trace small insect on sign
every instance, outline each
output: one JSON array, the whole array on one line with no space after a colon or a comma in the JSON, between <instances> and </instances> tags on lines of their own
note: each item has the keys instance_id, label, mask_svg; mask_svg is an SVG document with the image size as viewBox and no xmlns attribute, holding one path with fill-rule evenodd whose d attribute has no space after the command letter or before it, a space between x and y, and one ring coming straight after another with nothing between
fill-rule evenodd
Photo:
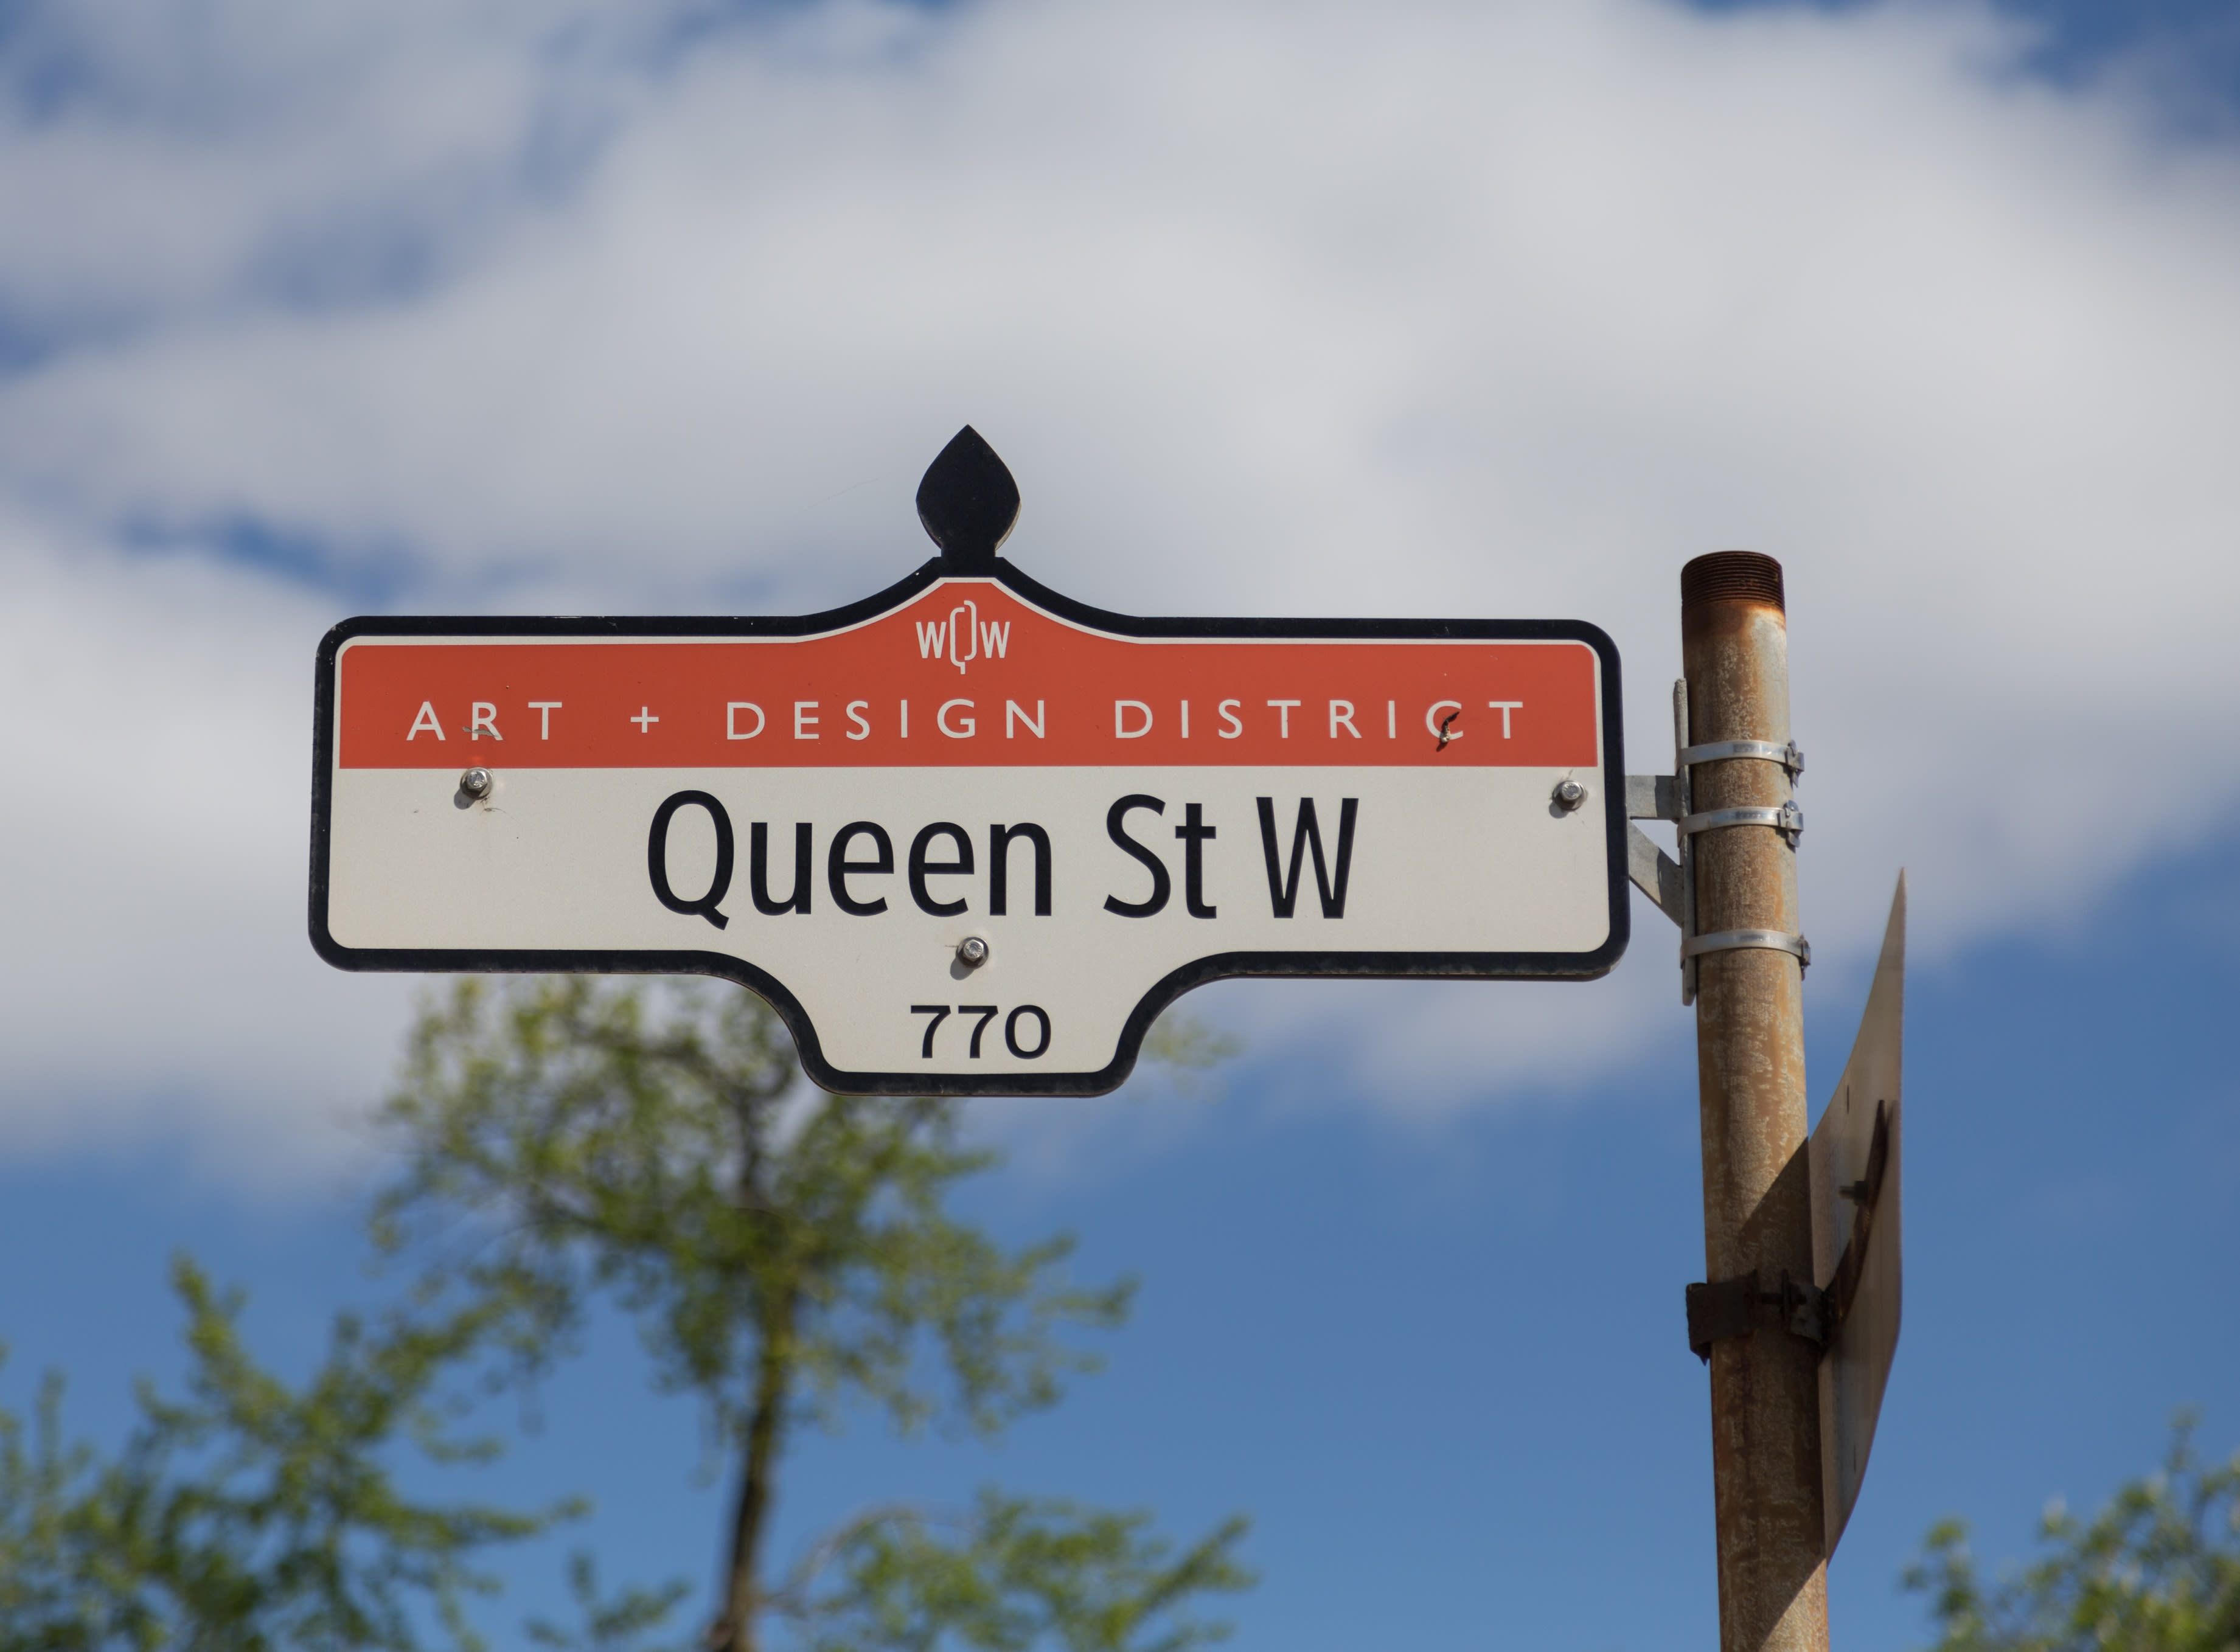
<instances>
[{"instance_id":1,"label":"small insect on sign","mask_svg":"<svg viewBox=\"0 0 2240 1652\"><path fill-rule=\"evenodd\" d=\"M929 470L919 510L943 555L856 607L803 618L716 620L350 620L320 649L310 929L321 955L343 969L700 973L745 983L784 1016L811 1076L830 1088L875 1093L1100 1093L1124 1080L1151 1018L1182 990L1222 976L1590 977L1609 970L1627 943L1624 805L1616 649L1601 630L1577 622L1139 620L1093 610L1050 592L994 555L1018 503L1002 463L968 428Z\"/></svg>"}]
</instances>

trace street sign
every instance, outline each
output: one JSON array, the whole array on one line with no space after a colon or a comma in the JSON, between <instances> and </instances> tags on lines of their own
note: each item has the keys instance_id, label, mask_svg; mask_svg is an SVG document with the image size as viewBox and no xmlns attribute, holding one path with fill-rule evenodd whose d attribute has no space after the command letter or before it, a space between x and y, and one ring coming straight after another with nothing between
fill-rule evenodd
<instances>
[{"instance_id":1,"label":"street sign","mask_svg":"<svg viewBox=\"0 0 2240 1652\"><path fill-rule=\"evenodd\" d=\"M1010 484L983 443L962 504L939 486L967 430L929 473L919 507L944 555L865 603L803 619L356 619L334 628L319 651L310 930L320 954L343 969L700 973L743 983L780 1011L817 1082L861 1093L1096 1094L1122 1082L1157 1010L1188 988L1225 976L1595 977L1617 963L1629 935L1618 659L1607 636L1581 622L1143 620L1095 610L1051 592L993 555L1009 521L956 523Z\"/></svg>"},{"instance_id":2,"label":"street sign","mask_svg":"<svg viewBox=\"0 0 2240 1652\"><path fill-rule=\"evenodd\" d=\"M1902 1302L1901 1225L1902 1062L1906 889L1901 872L1868 1002L1849 1062L1810 1142L1808 1153L1816 1282L1825 1294L1830 1335L1819 1372L1825 1555L1832 1555L1858 1495L1899 1334Z\"/></svg>"}]
</instances>

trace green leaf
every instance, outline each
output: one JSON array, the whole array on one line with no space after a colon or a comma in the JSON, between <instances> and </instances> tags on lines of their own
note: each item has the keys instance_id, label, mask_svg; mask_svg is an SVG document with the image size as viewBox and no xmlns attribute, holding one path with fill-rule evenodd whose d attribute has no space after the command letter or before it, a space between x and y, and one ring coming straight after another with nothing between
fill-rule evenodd
<instances>
[{"instance_id":1,"label":"green leaf","mask_svg":"<svg viewBox=\"0 0 2240 1652\"><path fill-rule=\"evenodd\" d=\"M1940 1631L1937 1652L2232 1652L2240 1648L2240 1453L2221 1465L2203 1466L2191 1452L2192 1420L2182 1415L2174 1425L2171 1448L2161 1472L2125 1485L2089 1523L2055 1503L2040 1522L2043 1557L1986 1589L1966 1546L1965 1525L1948 1520L1930 1530L1922 1556L1903 1575L1905 1587L1931 1595L1931 1612Z\"/></svg>"},{"instance_id":2,"label":"green leaf","mask_svg":"<svg viewBox=\"0 0 2240 1652\"><path fill-rule=\"evenodd\" d=\"M809 1555L778 1600L808 1652L937 1652L937 1648L1013 1652L1049 1645L1071 1652L1178 1652L1226 1638L1228 1626L1191 1615L1197 1596L1247 1589L1254 1579L1234 1556L1248 1522L1234 1517L1182 1551L1149 1530L1150 1515L1093 1509L1067 1501L1012 1498L988 1488L969 1515L943 1516L916 1509L879 1510L850 1524Z\"/></svg>"},{"instance_id":3,"label":"green leaf","mask_svg":"<svg viewBox=\"0 0 2240 1652\"><path fill-rule=\"evenodd\" d=\"M783 1029L747 993L677 984L656 990L567 976L499 983L469 978L423 1011L386 1121L402 1148L403 1172L376 1204L374 1236L391 1252L421 1242L437 1248L421 1293L494 1327L517 1380L532 1381L570 1349L592 1298L605 1294L636 1318L658 1386L703 1402L712 1448L733 1457L739 1490L716 1641L744 1646L767 1605L759 1557L766 1513L790 1434L806 1422L837 1427L857 1407L881 1413L905 1436L927 1428L985 1436L1061 1398L1067 1379L1099 1362L1071 1334L1119 1326L1133 1294L1130 1282L1083 1287L1070 1277L1070 1236L1009 1249L948 1209L954 1189L997 1162L993 1153L963 1141L955 1100L830 1096L805 1089Z\"/></svg>"},{"instance_id":4,"label":"green leaf","mask_svg":"<svg viewBox=\"0 0 2240 1652\"><path fill-rule=\"evenodd\" d=\"M417 1455L438 1463L480 1461L494 1444L449 1432L442 1384L475 1356L485 1326L471 1314L430 1321L397 1312L370 1326L352 1316L337 1316L325 1360L297 1387L258 1365L239 1336L240 1294L220 1293L189 1258L172 1269L191 1364L182 1396L139 1384L140 1422L115 1458L61 1442L58 1379L44 1384L30 1447L19 1420L0 1410L0 1649L173 1648L250 1652L286 1647L416 1649L431 1617L449 1647L479 1648L463 1611L468 1599L495 1586L471 1562L480 1549L529 1537L575 1511L567 1506L527 1514L480 1504L423 1502L405 1495L394 1477L398 1457Z\"/></svg>"}]
</instances>

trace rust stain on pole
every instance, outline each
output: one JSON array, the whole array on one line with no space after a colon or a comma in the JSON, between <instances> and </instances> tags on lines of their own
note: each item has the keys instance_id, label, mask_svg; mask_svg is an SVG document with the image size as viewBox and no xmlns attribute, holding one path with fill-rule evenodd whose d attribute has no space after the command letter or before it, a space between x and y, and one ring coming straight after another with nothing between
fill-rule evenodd
<instances>
[{"instance_id":1,"label":"rust stain on pole","mask_svg":"<svg viewBox=\"0 0 2240 1652\"><path fill-rule=\"evenodd\" d=\"M1783 1274L1808 1284L1813 1277L1800 963L1792 955L1766 949L1731 949L1700 956L1697 1000L1707 1279L1714 1282L1755 1276L1760 1292L1779 1293ZM1754 1333L1715 1342L1710 1363L1722 1652L1824 1652L1828 1645L1816 1344L1787 1332L1778 1314L1765 1309ZM1693 559L1682 570L1682 629L1691 743L1790 740L1785 612L1780 564L1755 552L1727 551ZM1704 831L1695 836L1696 933L1753 929L1800 934L1794 848L1773 828L1748 826ZM1696 765L1691 807L1697 811L1789 802L1791 776L1777 763L1739 758Z\"/></svg>"}]
</instances>

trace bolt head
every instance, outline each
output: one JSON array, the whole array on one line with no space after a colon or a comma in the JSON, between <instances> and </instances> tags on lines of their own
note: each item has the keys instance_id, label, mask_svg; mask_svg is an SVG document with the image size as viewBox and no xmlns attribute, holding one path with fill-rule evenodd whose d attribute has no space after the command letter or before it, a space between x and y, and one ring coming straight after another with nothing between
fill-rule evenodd
<instances>
[{"instance_id":1,"label":"bolt head","mask_svg":"<svg viewBox=\"0 0 2240 1652\"><path fill-rule=\"evenodd\" d=\"M963 940L957 948L957 956L968 968L977 968L986 961L990 954L988 943L981 937L972 936Z\"/></svg>"},{"instance_id":2,"label":"bolt head","mask_svg":"<svg viewBox=\"0 0 2240 1652\"><path fill-rule=\"evenodd\" d=\"M459 789L467 796L476 799L486 798L494 789L494 776L489 769L478 766L470 768L463 772L459 782Z\"/></svg>"},{"instance_id":3,"label":"bolt head","mask_svg":"<svg viewBox=\"0 0 2240 1652\"><path fill-rule=\"evenodd\" d=\"M1559 806L1568 810L1577 809L1585 802L1588 794L1586 787L1576 780L1565 779L1554 789L1553 799Z\"/></svg>"}]
</instances>

